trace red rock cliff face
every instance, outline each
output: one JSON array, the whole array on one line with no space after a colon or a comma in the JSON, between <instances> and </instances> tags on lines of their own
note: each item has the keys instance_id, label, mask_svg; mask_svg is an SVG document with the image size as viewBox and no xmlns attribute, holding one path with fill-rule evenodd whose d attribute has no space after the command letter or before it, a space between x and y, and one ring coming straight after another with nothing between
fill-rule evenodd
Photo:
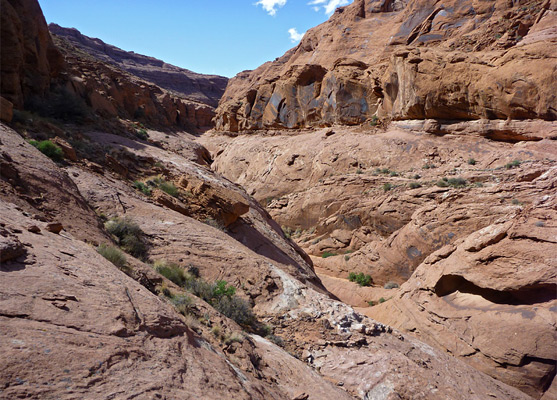
<instances>
[{"instance_id":1,"label":"red rock cliff face","mask_svg":"<svg viewBox=\"0 0 557 400\"><path fill-rule=\"evenodd\" d=\"M99 60L106 62L180 96L192 101L206 104L215 108L223 94L229 79L221 76L200 74L168 64L161 60L132 52L125 51L95 38L91 38L82 34L76 29L64 28L56 24L50 23L49 28L50 32L65 39L77 47L85 51Z\"/></svg>"},{"instance_id":2,"label":"red rock cliff face","mask_svg":"<svg viewBox=\"0 0 557 400\"><path fill-rule=\"evenodd\" d=\"M555 2L537 0L516 2L510 1L481 2L469 0L461 1L434 1L426 0L398 1L356 0L352 5L337 10L327 22L307 32L300 44L275 61L267 63L255 70L243 72L231 80L217 110L216 125L219 130L239 131L275 127L294 128L340 124L359 124L374 116L398 119L430 118L449 119L514 118L539 118L553 120L557 117L555 90L557 82L553 58L557 36Z\"/></svg>"},{"instance_id":3,"label":"red rock cliff face","mask_svg":"<svg viewBox=\"0 0 557 400\"><path fill-rule=\"evenodd\" d=\"M39 5L36 0L1 0L1 74L0 84L2 96L14 104L15 108L21 108L26 98L33 94L43 94L49 89L51 78L57 75L63 65L63 58L52 42L45 20Z\"/></svg>"}]
</instances>

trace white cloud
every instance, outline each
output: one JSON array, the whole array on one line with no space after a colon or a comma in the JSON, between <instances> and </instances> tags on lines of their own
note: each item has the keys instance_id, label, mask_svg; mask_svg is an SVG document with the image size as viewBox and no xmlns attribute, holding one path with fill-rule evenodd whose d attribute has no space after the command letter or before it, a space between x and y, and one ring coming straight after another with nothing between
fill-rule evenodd
<instances>
[{"instance_id":1,"label":"white cloud","mask_svg":"<svg viewBox=\"0 0 557 400\"><path fill-rule=\"evenodd\" d=\"M293 43L297 43L298 42L302 39L305 34L305 32L301 33L298 32L296 28L292 28L288 30L289 35L290 33L290 38Z\"/></svg>"},{"instance_id":2,"label":"white cloud","mask_svg":"<svg viewBox=\"0 0 557 400\"><path fill-rule=\"evenodd\" d=\"M275 15L278 8L282 7L286 4L287 0L260 0L254 4L257 5L261 5L264 10L270 15L273 16Z\"/></svg>"},{"instance_id":3,"label":"white cloud","mask_svg":"<svg viewBox=\"0 0 557 400\"><path fill-rule=\"evenodd\" d=\"M350 0L314 0L307 4L312 5L317 5L317 7L313 7L315 11L317 11L322 7L325 11L325 13L329 15L333 13L337 7L343 6L349 4Z\"/></svg>"}]
</instances>

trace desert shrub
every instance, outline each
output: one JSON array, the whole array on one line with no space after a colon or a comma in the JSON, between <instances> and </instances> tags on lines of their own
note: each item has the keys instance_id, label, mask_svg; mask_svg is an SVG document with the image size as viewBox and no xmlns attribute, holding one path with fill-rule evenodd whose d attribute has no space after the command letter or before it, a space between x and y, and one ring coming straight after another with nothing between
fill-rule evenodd
<instances>
[{"instance_id":1,"label":"desert shrub","mask_svg":"<svg viewBox=\"0 0 557 400\"><path fill-rule=\"evenodd\" d=\"M378 123L378 117L375 115L374 115L371 120L370 123L371 126L376 126Z\"/></svg>"},{"instance_id":2,"label":"desert shrub","mask_svg":"<svg viewBox=\"0 0 557 400\"><path fill-rule=\"evenodd\" d=\"M522 205L522 203L517 199L512 199L511 203L514 205Z\"/></svg>"},{"instance_id":3,"label":"desert shrub","mask_svg":"<svg viewBox=\"0 0 557 400\"><path fill-rule=\"evenodd\" d=\"M154 263L154 267L156 271L174 283L179 286L183 286L186 282L187 278L183 269L178 265L174 263L170 263L163 260L159 260Z\"/></svg>"},{"instance_id":4,"label":"desert shrub","mask_svg":"<svg viewBox=\"0 0 557 400\"><path fill-rule=\"evenodd\" d=\"M121 218L117 217L111 219L105 223L105 227L109 233L110 233L116 238L118 243L123 250L135 257L141 258L145 255L146 249L143 239L143 232L139 226L129 218Z\"/></svg>"},{"instance_id":5,"label":"desert shrub","mask_svg":"<svg viewBox=\"0 0 557 400\"><path fill-rule=\"evenodd\" d=\"M112 263L116 266L121 269L125 268L126 264L126 257L118 248L104 244L102 244L97 247L97 252L103 256L106 259Z\"/></svg>"},{"instance_id":6,"label":"desert shrub","mask_svg":"<svg viewBox=\"0 0 557 400\"><path fill-rule=\"evenodd\" d=\"M468 160L468 164L471 165L476 165L476 160L473 158L469 158Z\"/></svg>"},{"instance_id":7,"label":"desert shrub","mask_svg":"<svg viewBox=\"0 0 557 400\"><path fill-rule=\"evenodd\" d=\"M267 336L267 339L274 343L275 344L280 347L284 347L284 340L280 337L273 334L271 334Z\"/></svg>"},{"instance_id":8,"label":"desert shrub","mask_svg":"<svg viewBox=\"0 0 557 400\"><path fill-rule=\"evenodd\" d=\"M388 174L392 177L400 176L399 175L399 173L395 171L392 171Z\"/></svg>"},{"instance_id":9,"label":"desert shrub","mask_svg":"<svg viewBox=\"0 0 557 400\"><path fill-rule=\"evenodd\" d=\"M369 300L371 301L367 301L368 304L371 308L371 306L375 306L376 305L375 301Z\"/></svg>"},{"instance_id":10,"label":"desert shrub","mask_svg":"<svg viewBox=\"0 0 557 400\"><path fill-rule=\"evenodd\" d=\"M139 128L135 133L136 136L141 139L147 141L149 137L147 130L143 128Z\"/></svg>"},{"instance_id":11,"label":"desert shrub","mask_svg":"<svg viewBox=\"0 0 557 400\"><path fill-rule=\"evenodd\" d=\"M451 178L446 181L451 187L457 188L464 187L467 185L467 181L465 179L461 178Z\"/></svg>"},{"instance_id":12,"label":"desert shrub","mask_svg":"<svg viewBox=\"0 0 557 400\"><path fill-rule=\"evenodd\" d=\"M399 288L399 287L398 283L394 282L390 281L392 282L387 282L384 286L385 289L388 289Z\"/></svg>"},{"instance_id":13,"label":"desert shrub","mask_svg":"<svg viewBox=\"0 0 557 400\"><path fill-rule=\"evenodd\" d=\"M237 296L231 295L233 296L223 296L214 302L214 307L223 314L243 326L248 326L253 325L256 320L256 318L249 303L245 300Z\"/></svg>"},{"instance_id":14,"label":"desert shrub","mask_svg":"<svg viewBox=\"0 0 557 400\"><path fill-rule=\"evenodd\" d=\"M44 140L39 142L35 140L30 140L29 143L38 149L42 153L48 157L55 161L62 161L64 157L62 149L57 145L49 140Z\"/></svg>"},{"instance_id":15,"label":"desert shrub","mask_svg":"<svg viewBox=\"0 0 557 400\"><path fill-rule=\"evenodd\" d=\"M369 275L362 272L361 272L357 274L353 272L351 272L348 277L349 281L357 283L361 286L371 286L372 282L372 277Z\"/></svg>"},{"instance_id":16,"label":"desert shrub","mask_svg":"<svg viewBox=\"0 0 557 400\"><path fill-rule=\"evenodd\" d=\"M159 187L161 190L174 197L179 197L179 190L173 183L169 182L162 182Z\"/></svg>"},{"instance_id":17,"label":"desert shrub","mask_svg":"<svg viewBox=\"0 0 557 400\"><path fill-rule=\"evenodd\" d=\"M427 163L421 168L424 169L432 169L436 168L436 165L434 164Z\"/></svg>"},{"instance_id":18,"label":"desert shrub","mask_svg":"<svg viewBox=\"0 0 557 400\"><path fill-rule=\"evenodd\" d=\"M350 260L350 256L349 255L345 255L344 257L345 261L349 261Z\"/></svg>"},{"instance_id":19,"label":"desert shrub","mask_svg":"<svg viewBox=\"0 0 557 400\"><path fill-rule=\"evenodd\" d=\"M363 174L363 170L359 168L356 170L356 174Z\"/></svg>"},{"instance_id":20,"label":"desert shrub","mask_svg":"<svg viewBox=\"0 0 557 400\"><path fill-rule=\"evenodd\" d=\"M224 344L229 345L233 343L241 343L243 342L245 338L242 334L235 332L231 333L233 334L227 335L224 339Z\"/></svg>"},{"instance_id":21,"label":"desert shrub","mask_svg":"<svg viewBox=\"0 0 557 400\"><path fill-rule=\"evenodd\" d=\"M283 226L281 227L285 237L289 239L291 238L292 234L292 228L291 228L287 226Z\"/></svg>"},{"instance_id":22,"label":"desert shrub","mask_svg":"<svg viewBox=\"0 0 557 400\"><path fill-rule=\"evenodd\" d=\"M140 191L144 194L150 197L152 190L149 186L144 183L140 181L134 181L133 186L136 189Z\"/></svg>"},{"instance_id":23,"label":"desert shrub","mask_svg":"<svg viewBox=\"0 0 557 400\"><path fill-rule=\"evenodd\" d=\"M513 161L506 164L505 167L507 169L509 169L517 167L521 165L521 161L519 160L513 160Z\"/></svg>"},{"instance_id":24,"label":"desert shrub","mask_svg":"<svg viewBox=\"0 0 557 400\"><path fill-rule=\"evenodd\" d=\"M448 182L446 178L439 180L436 182L436 184L439 188L440 187L444 188L449 186Z\"/></svg>"},{"instance_id":25,"label":"desert shrub","mask_svg":"<svg viewBox=\"0 0 557 400\"><path fill-rule=\"evenodd\" d=\"M415 174L412 176L413 177L411 178L416 180L421 178L421 175L417 174Z\"/></svg>"},{"instance_id":26,"label":"desert shrub","mask_svg":"<svg viewBox=\"0 0 557 400\"><path fill-rule=\"evenodd\" d=\"M180 295L176 295L171 298L171 302L181 314L185 316L191 312L194 303L190 296L188 296L184 294Z\"/></svg>"},{"instance_id":27,"label":"desert shrub","mask_svg":"<svg viewBox=\"0 0 557 400\"><path fill-rule=\"evenodd\" d=\"M328 251L324 252L323 251L322 258L326 258L334 256L338 255L337 254L333 252L326 252Z\"/></svg>"},{"instance_id":28,"label":"desert shrub","mask_svg":"<svg viewBox=\"0 0 557 400\"><path fill-rule=\"evenodd\" d=\"M383 303L387 300L386 299L382 297L379 299L379 303Z\"/></svg>"},{"instance_id":29,"label":"desert shrub","mask_svg":"<svg viewBox=\"0 0 557 400\"><path fill-rule=\"evenodd\" d=\"M390 183L384 183L382 187L384 192L390 191L393 187Z\"/></svg>"},{"instance_id":30,"label":"desert shrub","mask_svg":"<svg viewBox=\"0 0 557 400\"><path fill-rule=\"evenodd\" d=\"M187 272L194 278L198 278L200 277L200 273L199 268L193 265L189 265L188 268Z\"/></svg>"},{"instance_id":31,"label":"desert shrub","mask_svg":"<svg viewBox=\"0 0 557 400\"><path fill-rule=\"evenodd\" d=\"M413 189L420 188L422 185L418 182L410 182L409 185L410 188Z\"/></svg>"}]
</instances>

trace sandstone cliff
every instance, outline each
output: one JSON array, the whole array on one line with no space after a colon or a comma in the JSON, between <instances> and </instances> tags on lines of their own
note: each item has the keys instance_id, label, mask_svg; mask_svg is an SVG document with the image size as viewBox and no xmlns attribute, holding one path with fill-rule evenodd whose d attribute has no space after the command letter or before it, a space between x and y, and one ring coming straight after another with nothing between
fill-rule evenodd
<instances>
[{"instance_id":1,"label":"sandstone cliff","mask_svg":"<svg viewBox=\"0 0 557 400\"><path fill-rule=\"evenodd\" d=\"M198 103L203 103L216 108L229 79L221 76L200 74L168 64L161 60L132 52L128 52L106 43L99 39L87 37L74 28L64 28L56 24L51 23L48 28L51 33L68 41L79 49L99 60L113 65L146 81L150 82L179 96Z\"/></svg>"},{"instance_id":2,"label":"sandstone cliff","mask_svg":"<svg viewBox=\"0 0 557 400\"><path fill-rule=\"evenodd\" d=\"M553 120L557 117L555 91L557 84L555 72L556 22L556 2L537 0L516 2L436 1L423 0L401 1L356 0L353 4L337 10L327 22L308 31L298 46L273 62L268 62L255 70L241 73L231 80L218 108L216 120L217 130L238 131L266 128L298 128L339 124L359 124L374 117L392 119L437 118L449 120L535 118Z\"/></svg>"}]
</instances>

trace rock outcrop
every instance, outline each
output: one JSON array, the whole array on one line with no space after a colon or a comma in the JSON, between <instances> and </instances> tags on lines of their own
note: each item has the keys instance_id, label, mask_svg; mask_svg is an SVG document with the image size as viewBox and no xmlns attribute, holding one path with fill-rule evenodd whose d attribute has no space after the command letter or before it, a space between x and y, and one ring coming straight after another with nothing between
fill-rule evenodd
<instances>
[{"instance_id":1,"label":"rock outcrop","mask_svg":"<svg viewBox=\"0 0 557 400\"><path fill-rule=\"evenodd\" d=\"M216 128L225 132L275 128L299 128L340 124L355 125L373 118L402 119L429 118L450 120L539 118L553 120L557 117L555 92L556 78L553 66L557 33L555 29L557 10L554 2L538 0L519 2L497 1L489 5L472 1L435 1L423 0L388 2L372 0L357 0L351 5L338 9L329 21L308 31L298 46L273 62L268 62L255 70L242 72L231 80L217 110Z\"/></svg>"},{"instance_id":2,"label":"rock outcrop","mask_svg":"<svg viewBox=\"0 0 557 400\"><path fill-rule=\"evenodd\" d=\"M168 64L161 60L132 52L125 51L95 38L91 38L82 34L76 28L67 28L51 23L48 27L51 33L66 40L82 51L99 60L115 66L129 73L183 98L199 103L203 103L215 108L223 94L229 79L221 76L200 74Z\"/></svg>"},{"instance_id":3,"label":"rock outcrop","mask_svg":"<svg viewBox=\"0 0 557 400\"><path fill-rule=\"evenodd\" d=\"M39 5L36 0L1 0L1 52L0 91L2 96L14 105L18 109L22 108L26 99L32 95L43 95L49 90L51 79L59 74L64 65L62 56L53 43L50 36L47 25Z\"/></svg>"}]
</instances>

